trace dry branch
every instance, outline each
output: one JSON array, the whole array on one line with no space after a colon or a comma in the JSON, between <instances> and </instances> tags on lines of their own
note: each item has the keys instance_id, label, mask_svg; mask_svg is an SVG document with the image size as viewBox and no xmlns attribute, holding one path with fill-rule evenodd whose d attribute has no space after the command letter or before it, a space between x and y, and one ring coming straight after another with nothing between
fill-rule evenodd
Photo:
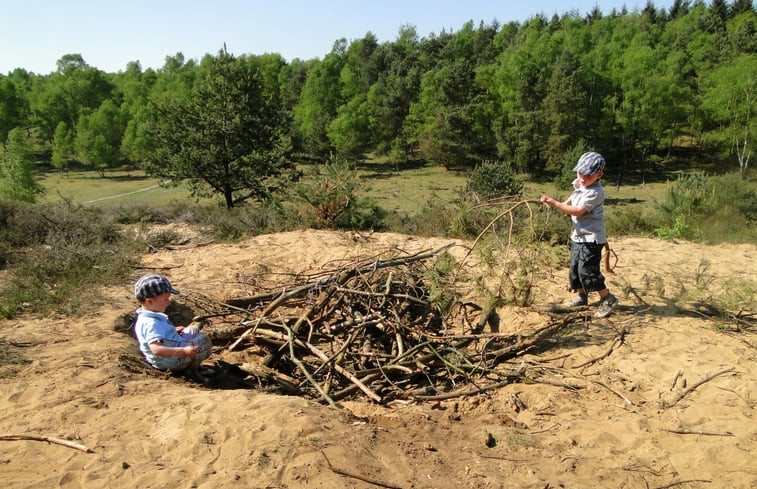
<instances>
[{"instance_id":1,"label":"dry branch","mask_svg":"<svg viewBox=\"0 0 757 489\"><path fill-rule=\"evenodd\" d=\"M507 338L515 343L486 353L488 358L499 360L503 360L523 353L541 344L546 340L553 336L558 332L574 322L587 319L591 315L583 311L567 315L561 319L552 322L540 328L528 335L513 335Z\"/></svg>"},{"instance_id":2,"label":"dry branch","mask_svg":"<svg viewBox=\"0 0 757 489\"><path fill-rule=\"evenodd\" d=\"M692 385L682 392L677 395L674 399L668 402L663 402L662 405L663 408L670 408L676 404L687 395L692 392L697 388L707 382L719 376L734 370L734 368L732 367L721 371L709 376L702 380Z\"/></svg>"},{"instance_id":3,"label":"dry branch","mask_svg":"<svg viewBox=\"0 0 757 489\"><path fill-rule=\"evenodd\" d=\"M94 451L83 445L66 440L51 437L31 435L7 434L0 435L0 440L5 441L28 440L49 442L48 443L60 445L87 453L94 453Z\"/></svg>"},{"instance_id":4,"label":"dry branch","mask_svg":"<svg viewBox=\"0 0 757 489\"><path fill-rule=\"evenodd\" d=\"M623 328L616 338L614 338L610 346L607 351L603 354L573 367L575 369L582 368L586 366L591 365L609 356L614 350L616 346L620 346L623 344L625 336L629 330L627 328Z\"/></svg>"},{"instance_id":5,"label":"dry branch","mask_svg":"<svg viewBox=\"0 0 757 489\"><path fill-rule=\"evenodd\" d=\"M294 348L293 333L291 329L287 328L289 349L290 349L290 358L296 365L314 387L329 404L332 408L337 409L338 407L335 403L314 379L308 370L301 361L298 360L295 355Z\"/></svg>"},{"instance_id":6,"label":"dry branch","mask_svg":"<svg viewBox=\"0 0 757 489\"><path fill-rule=\"evenodd\" d=\"M665 431L676 434L691 434L705 436L720 436L725 437L730 436L734 436L734 434L730 432L718 432L700 431L696 431L677 429L667 429L663 428L663 431Z\"/></svg>"},{"instance_id":7,"label":"dry branch","mask_svg":"<svg viewBox=\"0 0 757 489\"><path fill-rule=\"evenodd\" d=\"M321 452L325 459L330 470L340 475L348 476L374 485L391 489L402 489L402 487L398 486L382 481L348 471L336 468L332 464L322 449Z\"/></svg>"},{"instance_id":8,"label":"dry branch","mask_svg":"<svg viewBox=\"0 0 757 489\"><path fill-rule=\"evenodd\" d=\"M713 481L709 480L697 479L687 480L678 481L655 488L656 489L667 489L681 485L693 483L710 483Z\"/></svg>"},{"instance_id":9,"label":"dry branch","mask_svg":"<svg viewBox=\"0 0 757 489\"><path fill-rule=\"evenodd\" d=\"M258 318L265 318L285 302L290 299L299 297L311 291L324 288L330 285L344 283L349 279L357 275L373 272L379 269L401 265L423 260L433 257L451 248L454 244L449 244L435 250L418 253L409 257L396 258L384 261L377 260L372 263L359 268L349 269L339 273L330 275L317 281L302 285L288 291L284 290L279 296L264 309ZM233 350L251 333L255 330L256 326L245 331L228 349ZM241 301L235 301L232 299L226 301L239 304Z\"/></svg>"},{"instance_id":10,"label":"dry branch","mask_svg":"<svg viewBox=\"0 0 757 489\"><path fill-rule=\"evenodd\" d=\"M489 324L494 328L495 301L483 308L470 301L461 301L457 273L461 269L453 262L435 260L453 245L412 254L399 251L395 256L380 255L307 277L301 282L281 284L275 289L240 298L228 298L210 305L214 315L225 322L218 329L228 343L228 350L250 348L263 357L263 361L243 364L240 370L255 376L259 382L277 383L284 391L312 397L332 406L349 396L361 395L375 403L439 401L456 397L477 395L513 382L543 382L573 389L577 387L540 378L545 371L537 367L532 375L526 375L526 366L510 372L497 369L498 365L510 358L543 346L556 334L574 324L586 321L589 313L581 312L555 317L545 325L509 334L485 330Z\"/></svg>"},{"instance_id":11,"label":"dry branch","mask_svg":"<svg viewBox=\"0 0 757 489\"><path fill-rule=\"evenodd\" d=\"M593 380L592 382L608 390L617 396L624 400L624 402L628 405L633 405L633 402L626 397L621 393L604 382L599 380Z\"/></svg>"}]
</instances>

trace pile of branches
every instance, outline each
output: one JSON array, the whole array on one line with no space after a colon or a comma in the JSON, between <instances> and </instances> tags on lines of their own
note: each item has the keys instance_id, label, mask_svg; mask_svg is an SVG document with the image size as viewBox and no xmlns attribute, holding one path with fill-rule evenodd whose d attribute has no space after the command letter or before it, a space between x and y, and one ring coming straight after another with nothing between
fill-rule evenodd
<instances>
[{"instance_id":1,"label":"pile of branches","mask_svg":"<svg viewBox=\"0 0 757 489\"><path fill-rule=\"evenodd\" d=\"M361 395L377 403L439 400L478 393L524 379L524 370L495 368L502 362L535 347L571 321L566 317L525 334L505 334L483 331L492 317L492 309L461 301L455 290L458 269L448 250L451 245L434 250L354 263L278 290L250 297L227 299L216 305L225 310L208 316L224 316L227 325L236 314L243 317L225 330L230 351L251 348L262 349L265 354L262 362L238 365L246 373L275 382L286 391L319 399L335 407L340 400ZM214 341L224 335L216 331Z\"/></svg>"}]
</instances>

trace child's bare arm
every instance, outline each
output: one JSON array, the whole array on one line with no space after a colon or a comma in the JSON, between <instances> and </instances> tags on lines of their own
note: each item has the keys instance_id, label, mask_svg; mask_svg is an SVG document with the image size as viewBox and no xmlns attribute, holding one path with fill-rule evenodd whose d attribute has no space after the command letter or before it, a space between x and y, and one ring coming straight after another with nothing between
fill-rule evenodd
<instances>
[{"instance_id":1,"label":"child's bare arm","mask_svg":"<svg viewBox=\"0 0 757 489\"><path fill-rule=\"evenodd\" d=\"M197 353L196 347L192 345L183 347L171 347L163 345L158 342L154 342L149 344L151 352L154 354L161 357L184 357L195 358Z\"/></svg>"},{"instance_id":2,"label":"child's bare arm","mask_svg":"<svg viewBox=\"0 0 757 489\"><path fill-rule=\"evenodd\" d=\"M586 209L573 205L570 198L564 202L560 202L552 197L545 195L543 195L540 200L545 204L549 206L557 209L568 215L578 217L586 213Z\"/></svg>"}]
</instances>

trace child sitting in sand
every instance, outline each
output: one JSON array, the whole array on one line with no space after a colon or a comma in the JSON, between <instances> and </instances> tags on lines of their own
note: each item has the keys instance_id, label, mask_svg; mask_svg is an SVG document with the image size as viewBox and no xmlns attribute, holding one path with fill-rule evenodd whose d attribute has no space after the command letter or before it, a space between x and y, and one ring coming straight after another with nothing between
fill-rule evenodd
<instances>
[{"instance_id":1,"label":"child sitting in sand","mask_svg":"<svg viewBox=\"0 0 757 489\"><path fill-rule=\"evenodd\" d=\"M165 313L173 294L179 294L165 277L155 274L142 276L135 284L134 290L135 296L141 307L136 312L137 316L134 325L134 330L140 351L150 365L160 370L179 371L187 369L195 370L199 368L202 361L210 357L212 345L208 336L200 332L198 326L174 326Z\"/></svg>"}]
</instances>

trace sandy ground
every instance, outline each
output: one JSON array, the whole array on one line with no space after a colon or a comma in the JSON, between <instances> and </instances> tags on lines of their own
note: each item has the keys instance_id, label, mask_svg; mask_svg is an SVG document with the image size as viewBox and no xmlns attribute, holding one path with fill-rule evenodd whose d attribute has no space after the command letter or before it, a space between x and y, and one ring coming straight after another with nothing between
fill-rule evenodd
<instances>
[{"instance_id":1,"label":"sandy ground","mask_svg":"<svg viewBox=\"0 0 757 489\"><path fill-rule=\"evenodd\" d=\"M343 409L334 410L313 400L246 389L212 389L177 378L163 378L123 366L122 358L135 352L132 338L113 331L121 316L135 309L129 284L102 290L102 300L85 317L73 319L23 318L0 322L0 341L19 344L28 363L0 367L0 434L54 437L85 445L91 454L62 445L31 440L0 440L0 478L5 488L378 488L757 488L757 374L755 326L734 331L732 326L691 311L694 305L672 301L684 291L705 283L709 294L740 293L757 283L757 249L752 245L708 246L625 237L612 243L619 259L615 274L607 279L623 305L610 317L575 326L536 353L522 355L522 363L549 366L557 381L579 385L578 391L543 383L516 383L485 394L437 403L383 406L359 399L343 403ZM216 297L237 297L249 294L239 277L259 272L319 270L338 260L372 253L372 249L394 245L410 251L434 248L447 241L377 233L367 237L327 231L304 231L259 236L235 245L212 245L182 250L166 250L143 257L144 270L135 270L134 278L152 267L167 275L178 289L201 291ZM499 310L504 331L547 320L543 310L567 297L565 270L557 269L539 279L533 308ZM628 330L623 342L604 358L581 368L573 368L606 353L623 327Z\"/></svg>"}]
</instances>

